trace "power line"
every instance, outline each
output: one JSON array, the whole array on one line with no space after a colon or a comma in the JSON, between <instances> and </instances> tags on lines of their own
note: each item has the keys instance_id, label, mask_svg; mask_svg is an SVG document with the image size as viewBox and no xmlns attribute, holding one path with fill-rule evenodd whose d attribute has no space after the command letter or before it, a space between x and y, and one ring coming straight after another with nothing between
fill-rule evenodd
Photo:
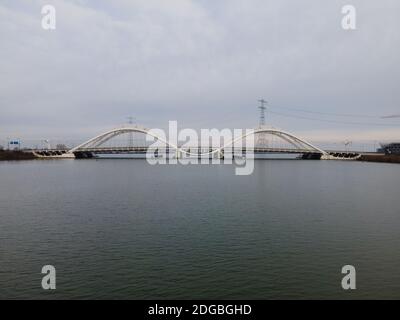
<instances>
[{"instance_id":1,"label":"power line","mask_svg":"<svg viewBox=\"0 0 400 320\"><path fill-rule=\"evenodd\" d=\"M396 114L392 115L383 116L380 118L384 119L399 118L400 118L400 114Z\"/></svg>"},{"instance_id":2,"label":"power line","mask_svg":"<svg viewBox=\"0 0 400 320\"><path fill-rule=\"evenodd\" d=\"M284 107L274 107L276 108L293 111L305 113L331 116L342 117L350 117L365 118L374 119L383 118L382 116L374 115L357 114L337 113L324 112L316 111L312 111L298 108ZM274 108L273 105L272 108Z\"/></svg>"},{"instance_id":3,"label":"power line","mask_svg":"<svg viewBox=\"0 0 400 320\"><path fill-rule=\"evenodd\" d=\"M377 123L359 122L342 121L334 120L322 119L307 117L303 116L293 115L272 111L269 111L270 113L285 117L289 117L292 118L309 120L316 121L334 123L344 124L359 125L380 126L399 126L399 124L389 123L384 123L386 124L381 123Z\"/></svg>"}]
</instances>

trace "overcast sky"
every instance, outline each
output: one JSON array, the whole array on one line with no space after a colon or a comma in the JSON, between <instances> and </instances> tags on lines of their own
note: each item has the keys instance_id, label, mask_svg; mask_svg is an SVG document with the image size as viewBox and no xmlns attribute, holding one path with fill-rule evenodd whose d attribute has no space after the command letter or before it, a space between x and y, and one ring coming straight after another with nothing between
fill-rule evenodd
<instances>
[{"instance_id":1,"label":"overcast sky","mask_svg":"<svg viewBox=\"0 0 400 320\"><path fill-rule=\"evenodd\" d=\"M400 0L323 1L319 0L178 0L44 1L0 0L0 138L17 137L24 139L57 138L84 139L122 123L131 115L146 127L166 127L168 120L178 120L180 126L197 128L251 128L258 124L257 100L262 97L268 100L272 111L286 115L267 113L268 123L312 140L368 139L373 140L400 139L400 118L379 119L379 116L400 114ZM341 7L351 3L357 10L357 29L349 32L341 28ZM41 7L50 3L56 7L56 30L43 30L41 26ZM341 114L368 115L373 117L339 117L293 111L286 108ZM303 118L324 119L328 122L317 121ZM333 121L353 123L344 125Z\"/></svg>"}]
</instances>

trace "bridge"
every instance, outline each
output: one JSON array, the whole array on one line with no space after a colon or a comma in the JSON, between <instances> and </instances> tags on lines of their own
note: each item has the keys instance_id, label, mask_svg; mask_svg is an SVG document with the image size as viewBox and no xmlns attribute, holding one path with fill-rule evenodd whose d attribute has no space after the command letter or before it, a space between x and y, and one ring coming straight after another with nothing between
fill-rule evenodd
<instances>
[{"instance_id":1,"label":"bridge","mask_svg":"<svg viewBox=\"0 0 400 320\"><path fill-rule=\"evenodd\" d=\"M96 136L69 150L34 150L35 157L44 158L94 158L99 154L146 154L150 152L156 155L161 154L174 154L178 157L184 156L189 157L217 157L222 158L228 153L245 155L250 153L255 154L299 154L304 159L339 160L354 160L360 157L360 153L343 151L326 151L316 146L293 134L282 130L264 127L257 128L245 133L218 147L184 146L172 143L163 137L144 127L135 125L129 125L110 130ZM147 145L143 143L135 145L126 146L111 146L106 144L115 138L129 134L140 134L144 136L150 136L161 145L156 147ZM257 142L250 146L242 145L252 134ZM278 145L272 142L275 138L279 141ZM262 144L258 143L260 137L262 137Z\"/></svg>"}]
</instances>

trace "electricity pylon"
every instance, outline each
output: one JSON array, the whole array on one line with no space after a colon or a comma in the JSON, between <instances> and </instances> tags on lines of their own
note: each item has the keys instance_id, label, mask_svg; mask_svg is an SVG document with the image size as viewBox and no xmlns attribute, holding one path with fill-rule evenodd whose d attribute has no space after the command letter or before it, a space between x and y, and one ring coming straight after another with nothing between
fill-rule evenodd
<instances>
[{"instance_id":1,"label":"electricity pylon","mask_svg":"<svg viewBox=\"0 0 400 320\"><path fill-rule=\"evenodd\" d=\"M133 148L133 133L131 132L129 133L128 142L128 146L129 148ZM129 125L132 126L133 124L133 120L135 119L131 116L127 117Z\"/></svg>"},{"instance_id":2,"label":"electricity pylon","mask_svg":"<svg viewBox=\"0 0 400 320\"><path fill-rule=\"evenodd\" d=\"M266 122L265 121L265 110L267 109L265 105L266 103L267 105L267 101L263 99L259 99L261 100L257 100L260 102L260 106L258 108L260 109L259 128L265 127ZM269 142L268 144L267 134L265 133L259 133L257 138L256 145L259 147L268 147Z\"/></svg>"}]
</instances>

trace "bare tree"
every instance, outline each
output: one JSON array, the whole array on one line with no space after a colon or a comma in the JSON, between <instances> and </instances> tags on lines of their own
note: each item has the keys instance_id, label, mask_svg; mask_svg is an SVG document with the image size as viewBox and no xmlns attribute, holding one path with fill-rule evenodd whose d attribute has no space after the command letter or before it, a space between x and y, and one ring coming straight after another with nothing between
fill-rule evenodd
<instances>
[{"instance_id":1,"label":"bare tree","mask_svg":"<svg viewBox=\"0 0 400 320\"><path fill-rule=\"evenodd\" d=\"M56 147L57 150L68 150L68 147L64 144L57 144Z\"/></svg>"}]
</instances>

